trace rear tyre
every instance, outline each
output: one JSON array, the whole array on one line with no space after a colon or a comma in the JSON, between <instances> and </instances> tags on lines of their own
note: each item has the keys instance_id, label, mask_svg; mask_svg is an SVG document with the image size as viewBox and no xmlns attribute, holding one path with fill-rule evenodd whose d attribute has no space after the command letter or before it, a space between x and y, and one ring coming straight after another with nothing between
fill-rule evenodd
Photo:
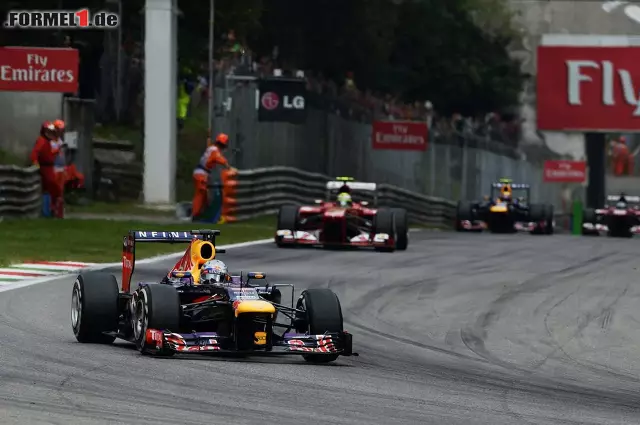
<instances>
[{"instance_id":1,"label":"rear tyre","mask_svg":"<svg viewBox=\"0 0 640 425\"><path fill-rule=\"evenodd\" d=\"M160 284L151 284L136 291L136 300L133 318L133 329L136 346L141 353L162 356L172 356L174 352L163 347L159 350L153 345L146 342L146 334L148 329L155 329L161 331L177 331L180 323L180 303L179 296L176 290L173 286Z\"/></svg>"},{"instance_id":2,"label":"rear tyre","mask_svg":"<svg viewBox=\"0 0 640 425\"><path fill-rule=\"evenodd\" d=\"M393 210L396 229L396 249L403 251L407 249L408 245L409 234L408 221L408 217L406 209L402 208L394 208Z\"/></svg>"},{"instance_id":3,"label":"rear tyre","mask_svg":"<svg viewBox=\"0 0 640 425\"><path fill-rule=\"evenodd\" d=\"M395 239L396 237L396 232L394 216L393 211L389 209L379 209L375 215L373 224L374 234L378 234L382 233L387 234L391 237ZM396 247L395 246L391 247L387 247L375 248L378 252L393 252Z\"/></svg>"},{"instance_id":4,"label":"rear tyre","mask_svg":"<svg viewBox=\"0 0 640 425\"><path fill-rule=\"evenodd\" d=\"M112 344L117 337L104 334L104 332L117 332L119 315L118 306L119 289L115 277L110 274L99 272L92 272L79 275L74 283L72 291L71 319L73 332L78 342L86 343Z\"/></svg>"},{"instance_id":5,"label":"rear tyre","mask_svg":"<svg viewBox=\"0 0 640 425\"><path fill-rule=\"evenodd\" d=\"M304 326L310 335L319 335L328 332L335 333L343 331L343 319L340 302L337 296L332 290L322 288L303 290L297 304L297 308L305 310L306 314L304 318ZM336 360L340 356L337 354L309 354L302 357L308 362L315 363L328 363Z\"/></svg>"},{"instance_id":6,"label":"rear tyre","mask_svg":"<svg viewBox=\"0 0 640 425\"><path fill-rule=\"evenodd\" d=\"M278 215L277 226L277 230L288 230L294 233L295 238L295 232L297 228L299 211L299 207L295 205L284 205L280 207ZM292 244L282 243L282 237L277 235L275 237L275 241L278 247L295 246Z\"/></svg>"}]
</instances>

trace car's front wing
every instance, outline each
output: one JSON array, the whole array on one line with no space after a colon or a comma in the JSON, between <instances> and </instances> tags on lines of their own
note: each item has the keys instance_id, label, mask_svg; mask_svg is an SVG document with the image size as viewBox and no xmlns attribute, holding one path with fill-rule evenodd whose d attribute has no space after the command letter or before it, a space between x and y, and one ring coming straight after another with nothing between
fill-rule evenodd
<instances>
[{"instance_id":1,"label":"car's front wing","mask_svg":"<svg viewBox=\"0 0 640 425\"><path fill-rule=\"evenodd\" d=\"M588 234L598 235L602 233L606 233L609 232L609 228L607 225L598 223L583 223L583 233ZM631 226L629 230L632 234L640 234L640 226Z\"/></svg>"},{"instance_id":2,"label":"car's front wing","mask_svg":"<svg viewBox=\"0 0 640 425\"><path fill-rule=\"evenodd\" d=\"M273 334L271 340L271 346L267 345L266 338L258 340L249 352L256 355L279 354L320 354L350 356L359 354L353 352L352 343L352 335L346 332L320 334L318 335L294 334L290 333L280 336ZM154 349L159 352L168 350L180 353L213 353L238 352L232 338L218 335L214 332L203 332L184 334L180 334L168 331L148 329L146 333L146 342L150 349Z\"/></svg>"},{"instance_id":3,"label":"car's front wing","mask_svg":"<svg viewBox=\"0 0 640 425\"><path fill-rule=\"evenodd\" d=\"M339 243L322 241L319 236L319 232L280 230L276 231L276 239L280 244L299 245L333 245L344 246L367 247L378 247L382 248L394 246L395 242L392 236L387 234L382 233L376 234L372 236L364 233Z\"/></svg>"},{"instance_id":4,"label":"car's front wing","mask_svg":"<svg viewBox=\"0 0 640 425\"><path fill-rule=\"evenodd\" d=\"M546 222L542 221L543 222L514 222L514 230L524 232L530 232L543 231L546 226ZM471 231L481 231L486 230L489 228L487 223L483 221L479 220L472 221L466 220L461 220L459 226L462 230ZM553 225L555 226L555 222Z\"/></svg>"}]
</instances>

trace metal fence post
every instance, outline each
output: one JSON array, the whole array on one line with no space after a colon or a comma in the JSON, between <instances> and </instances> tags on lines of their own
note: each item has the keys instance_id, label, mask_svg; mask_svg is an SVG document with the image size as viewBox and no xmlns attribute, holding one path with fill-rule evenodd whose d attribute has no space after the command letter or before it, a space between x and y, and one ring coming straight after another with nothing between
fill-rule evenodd
<instances>
[{"instance_id":1,"label":"metal fence post","mask_svg":"<svg viewBox=\"0 0 640 425\"><path fill-rule=\"evenodd\" d=\"M430 182L429 195L436 196L435 192L436 188L436 149L437 143L431 143L429 148L430 152Z\"/></svg>"},{"instance_id":2,"label":"metal fence post","mask_svg":"<svg viewBox=\"0 0 640 425\"><path fill-rule=\"evenodd\" d=\"M69 97L65 99L64 119L66 123L66 132L77 132L77 155L75 159L76 164L79 170L84 174L86 193L88 197L92 198L95 190L94 173L93 138L92 135L95 122L95 99L82 99Z\"/></svg>"},{"instance_id":3,"label":"metal fence post","mask_svg":"<svg viewBox=\"0 0 640 425\"><path fill-rule=\"evenodd\" d=\"M461 179L460 186L461 184L460 193L460 200L467 200L467 181L468 175L467 171L468 161L468 156L466 138L461 136L460 141L460 146L462 151L461 154L462 155L461 162Z\"/></svg>"}]
</instances>

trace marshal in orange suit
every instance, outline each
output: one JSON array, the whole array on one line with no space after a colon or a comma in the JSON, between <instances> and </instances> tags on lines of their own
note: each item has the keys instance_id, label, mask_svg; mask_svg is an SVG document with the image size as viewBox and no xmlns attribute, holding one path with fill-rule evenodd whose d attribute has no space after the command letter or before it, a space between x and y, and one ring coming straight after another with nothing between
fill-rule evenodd
<instances>
[{"instance_id":1,"label":"marshal in orange suit","mask_svg":"<svg viewBox=\"0 0 640 425\"><path fill-rule=\"evenodd\" d=\"M216 136L214 143L208 138L208 146L201 158L197 166L193 172L194 190L194 194L192 206L192 218L201 214L208 204L208 182L210 173L217 164L235 172L235 168L231 167L222 152L227 149L229 141L228 135L221 133Z\"/></svg>"}]
</instances>

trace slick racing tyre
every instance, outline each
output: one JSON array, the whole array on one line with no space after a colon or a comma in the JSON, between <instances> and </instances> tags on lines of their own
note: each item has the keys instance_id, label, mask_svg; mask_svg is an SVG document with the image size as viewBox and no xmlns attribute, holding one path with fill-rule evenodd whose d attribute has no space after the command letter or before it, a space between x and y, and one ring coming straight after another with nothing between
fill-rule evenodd
<instances>
[{"instance_id":1,"label":"slick racing tyre","mask_svg":"<svg viewBox=\"0 0 640 425\"><path fill-rule=\"evenodd\" d=\"M591 224L595 226L597 223L597 217L595 209L591 208L587 208L583 210L583 217L582 224ZM599 236L599 232L594 229L586 229L582 225L582 235L595 236Z\"/></svg>"},{"instance_id":2,"label":"slick racing tyre","mask_svg":"<svg viewBox=\"0 0 640 425\"><path fill-rule=\"evenodd\" d=\"M161 356L170 356L175 353L171 350L163 348L157 350L154 344L147 342L146 338L147 330L152 329L162 331L166 330L174 332L178 330L180 322L180 303L179 296L176 290L173 286L160 284L151 284L136 291L134 295L134 313L132 319L133 333L137 349L144 354L151 354Z\"/></svg>"},{"instance_id":3,"label":"slick racing tyre","mask_svg":"<svg viewBox=\"0 0 640 425\"><path fill-rule=\"evenodd\" d=\"M546 221L545 234L550 235L554 233L554 206L550 204L546 205Z\"/></svg>"},{"instance_id":4,"label":"slick racing tyre","mask_svg":"<svg viewBox=\"0 0 640 425\"><path fill-rule=\"evenodd\" d=\"M396 249L403 251L407 249L408 245L409 234L408 222L408 218L406 209L402 208L393 208L394 217L396 229Z\"/></svg>"},{"instance_id":5,"label":"slick racing tyre","mask_svg":"<svg viewBox=\"0 0 640 425\"><path fill-rule=\"evenodd\" d=\"M544 229L541 229L537 226L529 233L534 234L541 234L550 235L554 233L553 223L554 217L554 206L549 204L532 204L530 207L530 211L529 220L536 223L544 222L545 224Z\"/></svg>"},{"instance_id":6,"label":"slick racing tyre","mask_svg":"<svg viewBox=\"0 0 640 425\"><path fill-rule=\"evenodd\" d=\"M119 287L114 275L98 272L92 272L79 275L74 283L72 291L71 312L72 329L77 340L82 343L91 343L110 344L114 342L115 336L107 335L103 332L117 332L119 314L118 305Z\"/></svg>"},{"instance_id":7,"label":"slick racing tyre","mask_svg":"<svg viewBox=\"0 0 640 425\"><path fill-rule=\"evenodd\" d=\"M298 332L307 332L311 335L319 335L328 332L343 332L343 319L340 302L336 294L329 289L321 288L303 290L295 308L306 311L304 317L299 319L296 327ZM340 356L337 354L309 354L302 357L308 362L315 363L328 363L336 360Z\"/></svg>"},{"instance_id":8,"label":"slick racing tyre","mask_svg":"<svg viewBox=\"0 0 640 425\"><path fill-rule=\"evenodd\" d=\"M473 212L473 203L466 201L459 201L457 205L456 214L456 220L455 227L456 231L465 231L461 224L462 221L474 221Z\"/></svg>"},{"instance_id":9,"label":"slick racing tyre","mask_svg":"<svg viewBox=\"0 0 640 425\"><path fill-rule=\"evenodd\" d=\"M297 228L299 211L299 207L295 205L284 205L280 207L278 215L277 226L277 230L288 230L294 233L295 238L295 232ZM281 238L276 234L275 240L278 247L296 246L294 244L287 244L281 242Z\"/></svg>"},{"instance_id":10,"label":"slick racing tyre","mask_svg":"<svg viewBox=\"0 0 640 425\"><path fill-rule=\"evenodd\" d=\"M382 233L390 235L390 237L396 238L396 228L393 211L389 209L384 208L378 210L375 215L373 223L373 233L378 234ZM384 252L392 252L396 249L397 243L396 241L396 246L392 247L377 247L375 251Z\"/></svg>"}]
</instances>

